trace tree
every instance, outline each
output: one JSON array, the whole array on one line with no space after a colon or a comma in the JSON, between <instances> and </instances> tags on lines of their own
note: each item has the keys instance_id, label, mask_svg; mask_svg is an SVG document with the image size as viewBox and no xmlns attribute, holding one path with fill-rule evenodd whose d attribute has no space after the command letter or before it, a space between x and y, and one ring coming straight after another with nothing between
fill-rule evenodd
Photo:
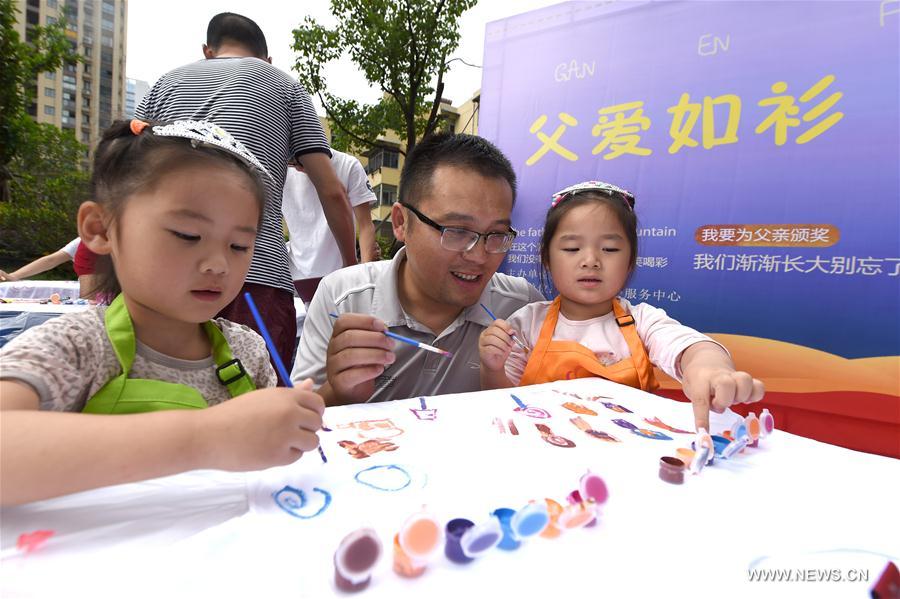
<instances>
[{"instance_id":1,"label":"tree","mask_svg":"<svg viewBox=\"0 0 900 599\"><path fill-rule=\"evenodd\" d=\"M458 19L463 12L476 4L477 0L331 0L331 11L339 23L335 29L327 29L308 16L294 32L294 50L299 54L295 66L300 81L310 92L318 96L333 125L333 145L338 149L370 148L378 146L377 137L390 129L406 137L405 153L411 152L418 139L434 132L439 123L438 110L444 86L443 77L447 70L447 58L459 44ZM348 54L369 81L385 92L385 96L376 104L364 104L337 97L328 92L324 71L325 64L344 55Z\"/></svg>"},{"instance_id":2,"label":"tree","mask_svg":"<svg viewBox=\"0 0 900 599\"><path fill-rule=\"evenodd\" d=\"M85 192L88 174L79 169L86 148L77 141L71 131L63 131L51 125L36 123L28 113L28 107L34 100L34 82L39 73L57 70L62 64L80 61L65 34L65 22L31 29L28 42L22 42L15 28L17 10L13 0L0 0L0 125L0 258L8 262L26 262L49 251L58 249L73 238L75 230L75 214Z\"/></svg>"},{"instance_id":3,"label":"tree","mask_svg":"<svg viewBox=\"0 0 900 599\"><path fill-rule=\"evenodd\" d=\"M30 41L22 42L15 28L17 10L13 0L0 0L0 81L0 201L10 201L10 165L18 151L33 140L30 136L35 132L27 115L27 109L33 100L35 92L34 80L39 73L56 70L65 63L77 62L80 58L72 47L65 34L65 21L44 27L36 26L31 29Z\"/></svg>"}]
</instances>

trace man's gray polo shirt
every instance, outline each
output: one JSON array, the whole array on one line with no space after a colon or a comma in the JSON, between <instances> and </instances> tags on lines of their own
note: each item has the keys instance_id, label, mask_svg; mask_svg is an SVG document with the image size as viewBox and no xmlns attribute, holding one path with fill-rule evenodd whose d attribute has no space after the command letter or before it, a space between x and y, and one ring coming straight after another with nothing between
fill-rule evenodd
<instances>
[{"instance_id":1,"label":"man's gray polo shirt","mask_svg":"<svg viewBox=\"0 0 900 599\"><path fill-rule=\"evenodd\" d=\"M342 269L328 275L322 280L308 310L291 379L296 382L312 377L318 387L326 382L325 358L333 327L333 320L328 313L355 313L370 314L384 321L391 331L452 352L454 357L448 358L398 342L394 350L397 359L376 380L375 392L369 401L382 401L480 390L480 363L478 347L479 334L493 321L478 304L468 307L438 337L402 309L397 292L399 267L405 256L405 247L390 261L369 262ZM524 279L497 273L490 280L479 300L491 309L498 318L506 318L527 303L544 300L540 292Z\"/></svg>"}]
</instances>

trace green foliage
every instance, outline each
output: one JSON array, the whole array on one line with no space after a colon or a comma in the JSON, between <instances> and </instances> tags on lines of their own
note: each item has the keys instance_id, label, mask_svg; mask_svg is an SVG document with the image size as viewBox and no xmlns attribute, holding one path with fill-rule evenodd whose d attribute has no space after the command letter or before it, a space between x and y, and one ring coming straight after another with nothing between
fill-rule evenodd
<instances>
[{"instance_id":1,"label":"green foliage","mask_svg":"<svg viewBox=\"0 0 900 599\"><path fill-rule=\"evenodd\" d=\"M439 125L438 108L443 87L443 75L448 70L446 58L459 44L458 19L463 12L476 4L477 0L331 0L331 11L338 23L335 29L327 29L308 16L294 32L294 49L298 54L295 66L299 79L312 94L318 95L334 127L332 144L336 149L358 152L378 145L376 137L392 129L406 138L406 152L412 151L417 139L431 134ZM347 53L369 82L385 92L386 96L376 103L369 105L339 98L328 92L325 72L327 63Z\"/></svg>"},{"instance_id":2,"label":"green foliage","mask_svg":"<svg viewBox=\"0 0 900 599\"><path fill-rule=\"evenodd\" d=\"M58 249L75 237L75 216L79 202L84 199L88 175L78 169L86 151L70 131L62 131L50 125L36 123L26 112L34 98L34 82L39 73L57 70L63 64L80 61L65 33L65 21L44 27L33 27L30 42L23 42L15 28L17 13L14 0L0 0L0 258L5 262L25 262Z\"/></svg>"},{"instance_id":3,"label":"green foliage","mask_svg":"<svg viewBox=\"0 0 900 599\"><path fill-rule=\"evenodd\" d=\"M75 219L80 202L86 199L89 174L78 169L78 163L84 155L85 147L77 141L71 131L63 131L51 125L36 123L26 115L17 126L26 132L27 143L21 144L10 165L10 188L12 201L0 203L0 258L4 261L27 261L56 250L77 236Z\"/></svg>"}]
</instances>

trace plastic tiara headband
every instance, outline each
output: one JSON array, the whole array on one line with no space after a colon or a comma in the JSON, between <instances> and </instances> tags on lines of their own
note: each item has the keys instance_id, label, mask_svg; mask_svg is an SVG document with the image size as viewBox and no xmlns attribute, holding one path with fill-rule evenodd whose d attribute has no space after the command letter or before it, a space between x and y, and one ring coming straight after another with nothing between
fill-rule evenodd
<instances>
[{"instance_id":1,"label":"plastic tiara headband","mask_svg":"<svg viewBox=\"0 0 900 599\"><path fill-rule=\"evenodd\" d=\"M634 211L635 196L628 191L611 184L599 181L587 181L573 185L555 193L552 197L551 210L564 201L582 192L591 191L599 192L611 197L616 197L622 201L630 211Z\"/></svg>"},{"instance_id":2,"label":"plastic tiara headband","mask_svg":"<svg viewBox=\"0 0 900 599\"><path fill-rule=\"evenodd\" d=\"M220 127L208 121L186 120L178 120L162 125L156 125L151 128L154 135L165 137L176 137L190 139L193 147L204 146L213 146L224 150L236 157L248 166L263 174L268 180L272 181L271 175L258 159L241 143ZM149 124L136 119L131 122L131 131L138 136Z\"/></svg>"}]
</instances>

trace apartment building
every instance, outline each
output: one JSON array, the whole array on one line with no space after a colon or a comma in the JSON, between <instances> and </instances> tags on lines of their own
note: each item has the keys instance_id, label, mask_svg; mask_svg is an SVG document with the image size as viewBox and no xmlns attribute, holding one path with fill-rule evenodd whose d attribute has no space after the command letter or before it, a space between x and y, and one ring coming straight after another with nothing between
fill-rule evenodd
<instances>
[{"instance_id":1,"label":"apartment building","mask_svg":"<svg viewBox=\"0 0 900 599\"><path fill-rule=\"evenodd\" d=\"M65 66L54 72L40 73L35 80L35 100L28 111L37 121L73 131L79 141L92 148L99 138L100 132L114 120L125 115L125 82L127 11L127 0L18 0L17 4L19 11L17 28L23 40L31 40L33 26L52 24L65 17L66 23L66 34L74 50L84 58L84 62Z\"/></svg>"}]
</instances>

